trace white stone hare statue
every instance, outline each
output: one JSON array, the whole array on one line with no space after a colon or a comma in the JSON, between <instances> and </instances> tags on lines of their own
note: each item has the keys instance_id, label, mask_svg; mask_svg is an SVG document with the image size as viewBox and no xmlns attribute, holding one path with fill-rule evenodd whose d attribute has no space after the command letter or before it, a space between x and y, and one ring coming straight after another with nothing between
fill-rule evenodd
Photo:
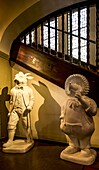
<instances>
[{"instance_id":1,"label":"white stone hare statue","mask_svg":"<svg viewBox=\"0 0 99 170\"><path fill-rule=\"evenodd\" d=\"M13 145L13 141L16 129L17 123L18 123L20 118L22 118L22 122L23 128L25 132L25 134L27 138L26 142L30 142L31 141L30 124L29 114L31 111L33 107L34 103L34 97L32 89L27 85L27 80L34 78L28 73L24 74L23 72L20 72L16 74L14 79L15 85L11 90L10 107L9 115L8 128L8 140L7 142L3 144L3 148L7 148Z\"/></svg>"}]
</instances>

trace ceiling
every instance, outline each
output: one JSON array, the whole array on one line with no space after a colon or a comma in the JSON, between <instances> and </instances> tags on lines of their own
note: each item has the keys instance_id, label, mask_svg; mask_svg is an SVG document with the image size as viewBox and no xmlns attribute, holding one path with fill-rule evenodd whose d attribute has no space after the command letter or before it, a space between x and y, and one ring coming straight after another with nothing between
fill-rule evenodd
<instances>
[{"instance_id":1,"label":"ceiling","mask_svg":"<svg viewBox=\"0 0 99 170\"><path fill-rule=\"evenodd\" d=\"M20 32L24 30L24 27L23 30L19 29L18 27L18 30L16 26L17 22L15 22L18 17L23 13L29 9L29 8L41 0L0 0L0 53L2 52L7 54L8 56L10 51L11 45L13 41ZM22 24L25 25L25 22ZM16 35L15 37L15 33L17 33ZM14 26L15 24L15 28ZM20 23L19 24L20 26Z\"/></svg>"},{"instance_id":2,"label":"ceiling","mask_svg":"<svg viewBox=\"0 0 99 170\"><path fill-rule=\"evenodd\" d=\"M31 6L38 1L40 0L0 0L0 41L1 41L3 34L6 29L10 23L24 11L30 7Z\"/></svg>"}]
</instances>

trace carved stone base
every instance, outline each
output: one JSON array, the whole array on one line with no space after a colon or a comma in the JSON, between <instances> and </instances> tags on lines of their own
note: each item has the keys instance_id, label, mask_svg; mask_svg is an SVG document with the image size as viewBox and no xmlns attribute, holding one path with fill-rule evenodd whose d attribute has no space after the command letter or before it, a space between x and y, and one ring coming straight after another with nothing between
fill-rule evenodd
<instances>
[{"instance_id":1,"label":"carved stone base","mask_svg":"<svg viewBox=\"0 0 99 170\"><path fill-rule=\"evenodd\" d=\"M72 162L79 164L86 165L90 165L94 163L97 155L96 151L92 149L90 149L91 153L89 156L85 156L81 154L83 153L79 152L77 152L73 154L67 154L65 151L65 149L61 152L60 157L61 159Z\"/></svg>"},{"instance_id":2,"label":"carved stone base","mask_svg":"<svg viewBox=\"0 0 99 170\"><path fill-rule=\"evenodd\" d=\"M2 151L8 153L24 153L28 151L33 147L34 143L34 141L32 141L28 143L24 140L15 140L13 141L13 145L11 145L11 146L7 148L3 148Z\"/></svg>"}]
</instances>

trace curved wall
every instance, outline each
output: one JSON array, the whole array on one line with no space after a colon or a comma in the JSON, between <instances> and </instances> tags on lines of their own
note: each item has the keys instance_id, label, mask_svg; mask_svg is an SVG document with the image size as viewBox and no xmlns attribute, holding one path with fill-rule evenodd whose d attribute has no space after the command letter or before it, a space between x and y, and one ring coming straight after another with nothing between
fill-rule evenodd
<instances>
[{"instance_id":1,"label":"curved wall","mask_svg":"<svg viewBox=\"0 0 99 170\"><path fill-rule=\"evenodd\" d=\"M37 139L46 140L59 142L68 143L68 136L63 133L60 129L60 120L59 118L61 114L61 107L63 104L67 99L65 92L65 90L52 83L47 80L24 68L16 64L14 64L12 68L12 86L14 86L14 82L13 81L15 74L21 71L25 73L29 72L34 78L32 80L28 80L28 85L33 89L35 102L34 101L34 106L32 111L31 112L31 128L34 140L35 139ZM96 116L93 117L95 124L95 130L92 136L91 141L92 146L99 148L99 107ZM19 138L20 137L24 136L24 130L23 132L21 121L20 121L17 129L16 134Z\"/></svg>"}]
</instances>

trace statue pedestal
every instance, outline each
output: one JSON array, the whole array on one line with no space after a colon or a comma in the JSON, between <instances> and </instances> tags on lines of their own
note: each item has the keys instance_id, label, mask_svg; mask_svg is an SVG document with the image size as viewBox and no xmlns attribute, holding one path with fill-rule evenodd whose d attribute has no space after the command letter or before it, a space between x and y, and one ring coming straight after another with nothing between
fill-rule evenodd
<instances>
[{"instance_id":1,"label":"statue pedestal","mask_svg":"<svg viewBox=\"0 0 99 170\"><path fill-rule=\"evenodd\" d=\"M11 146L7 148L3 148L2 151L8 153L24 153L28 151L33 147L34 143L34 141L32 141L28 143L24 140L15 140L13 141L13 145L11 145Z\"/></svg>"},{"instance_id":2,"label":"statue pedestal","mask_svg":"<svg viewBox=\"0 0 99 170\"><path fill-rule=\"evenodd\" d=\"M60 157L61 159L72 162L83 165L90 165L94 163L95 161L95 159L97 155L96 151L92 149L90 149L91 153L89 156L85 156L81 154L83 153L79 152L78 152L71 154L69 154L65 153L65 149L61 152Z\"/></svg>"}]
</instances>

